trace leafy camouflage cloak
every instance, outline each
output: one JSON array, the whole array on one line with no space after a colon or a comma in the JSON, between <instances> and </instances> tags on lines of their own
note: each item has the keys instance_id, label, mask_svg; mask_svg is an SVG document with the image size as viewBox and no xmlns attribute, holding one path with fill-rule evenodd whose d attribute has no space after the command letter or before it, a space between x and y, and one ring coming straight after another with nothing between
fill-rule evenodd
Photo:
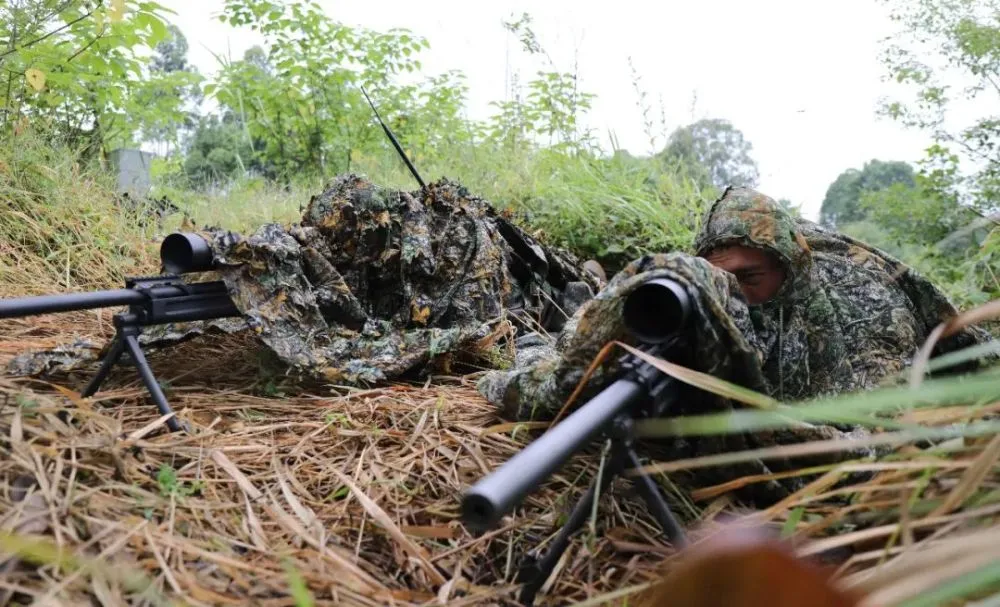
<instances>
[{"instance_id":1,"label":"leafy camouflage cloak","mask_svg":"<svg viewBox=\"0 0 1000 607\"><path fill-rule=\"evenodd\" d=\"M473 348L505 319L523 327L558 329L579 305L598 289L598 282L569 254L545 247L458 184L444 180L412 193L381 188L356 175L340 176L319 195L312 198L299 225L265 224L249 236L217 228L200 233L210 243L217 269L242 317L238 328L255 332L259 340L294 370L325 381L341 384L367 384L394 379L408 372L423 369L441 356ZM91 344L79 343L47 352L25 354L9 364L9 372L32 375L96 358ZM162 346L211 330L235 331L232 318L218 321L145 329L143 342Z\"/></svg>"},{"instance_id":2,"label":"leafy camouflage cloak","mask_svg":"<svg viewBox=\"0 0 1000 607\"><path fill-rule=\"evenodd\" d=\"M906 366L934 326L957 313L941 292L900 262L871 247L792 216L771 198L747 188L729 188L709 209L695 242L695 251L702 256L715 247L736 244L761 248L777 255L787 270L786 279L776 297L762 306L749 306L734 275L710 265L704 258L678 252L641 257L612 278L598 295L580 308L551 345L537 344L523 351L514 369L488 372L479 382L479 390L510 419L552 419L584 377L584 373L606 343L614 340L635 344L620 318L625 297L639 285L653 278L670 277L685 286L694 304L695 320L687 335L693 347L688 366L782 400L798 400L874 387ZM818 426L773 432L674 439L657 456L675 458L864 433L862 429ZM756 463L699 472L700 481L719 482L748 474L762 474L825 461L800 459L793 462ZM742 405L701 391L683 400L670 414L678 416L731 409ZM595 394L617 367L618 350L599 367L574 405ZM938 344L937 353L957 349L989 338L979 329L969 329ZM788 481L783 488L775 483L755 489L751 499L769 501L797 488L796 481ZM856 457L861 454L842 453L831 457Z\"/></svg>"}]
</instances>

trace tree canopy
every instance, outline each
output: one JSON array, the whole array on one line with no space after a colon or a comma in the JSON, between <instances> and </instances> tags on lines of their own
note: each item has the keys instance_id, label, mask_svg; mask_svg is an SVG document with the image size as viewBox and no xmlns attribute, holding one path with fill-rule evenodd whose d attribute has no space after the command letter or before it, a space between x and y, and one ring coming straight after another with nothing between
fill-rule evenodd
<instances>
[{"instance_id":1,"label":"tree canopy","mask_svg":"<svg viewBox=\"0 0 1000 607\"><path fill-rule=\"evenodd\" d=\"M752 145L740 130L727 120L719 119L703 119L675 130L670 136L664 149L659 155L663 161L679 163L690 168L698 179L721 190L729 185L755 187L759 176L757 164L751 155Z\"/></svg>"},{"instance_id":2,"label":"tree canopy","mask_svg":"<svg viewBox=\"0 0 1000 607\"><path fill-rule=\"evenodd\" d=\"M865 219L866 213L861 204L862 195L867 192L876 192L897 184L915 186L915 174L913 169L908 163L897 161L883 161L875 159L865 163L861 170L850 168L841 173L828 188L820 210L820 222L830 228Z\"/></svg>"}]
</instances>

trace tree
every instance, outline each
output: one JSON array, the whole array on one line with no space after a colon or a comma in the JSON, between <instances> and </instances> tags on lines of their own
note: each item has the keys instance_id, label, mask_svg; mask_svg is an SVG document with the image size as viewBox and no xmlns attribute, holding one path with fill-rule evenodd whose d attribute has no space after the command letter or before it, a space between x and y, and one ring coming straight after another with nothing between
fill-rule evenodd
<instances>
[{"instance_id":1,"label":"tree","mask_svg":"<svg viewBox=\"0 0 1000 607\"><path fill-rule=\"evenodd\" d=\"M136 85L132 96L131 111L133 115L144 117L141 130L141 139L146 143L165 142L168 154L172 145L178 144L184 133L196 127L199 120L199 108L203 97L200 86L202 78L195 67L187 62L188 44L184 35L176 25L168 24L167 36L154 47L149 67L149 77ZM181 109L186 105L188 110Z\"/></svg>"},{"instance_id":2,"label":"tree","mask_svg":"<svg viewBox=\"0 0 1000 607\"><path fill-rule=\"evenodd\" d=\"M1000 197L1000 119L995 112L1000 100L1000 0L882 0L891 6L891 18L904 28L884 50L883 59L889 78L909 89L911 102L884 100L881 113L907 126L928 131L936 142L928 149L922 172L928 179L928 186L982 211L997 210Z\"/></svg>"},{"instance_id":3,"label":"tree","mask_svg":"<svg viewBox=\"0 0 1000 607\"><path fill-rule=\"evenodd\" d=\"M679 163L692 170L701 183L712 185L721 190L729 185L755 187L760 174L756 162L751 156L752 144L744 138L743 133L729 122L721 119L702 119L692 124L676 129L671 135L664 150L659 154L659 158L668 163Z\"/></svg>"},{"instance_id":4,"label":"tree","mask_svg":"<svg viewBox=\"0 0 1000 607\"><path fill-rule=\"evenodd\" d=\"M203 186L218 181L225 182L232 178L252 171L263 172L263 168L256 159L251 146L245 135L243 126L231 112L224 112L221 117L209 116L199 119L197 127L188 142L183 168L185 174L193 185Z\"/></svg>"},{"instance_id":5,"label":"tree","mask_svg":"<svg viewBox=\"0 0 1000 607\"><path fill-rule=\"evenodd\" d=\"M243 60L224 66L217 80L205 87L206 94L214 94L220 105L238 115L252 139L263 143L255 152L284 179L314 175L326 176L351 170L356 156L393 154L361 93L362 87L369 93L384 118L413 157L431 154L441 140L464 136L462 130L430 132L427 125L458 124L466 88L451 72L410 84L402 84L399 77L421 69L418 53L429 46L426 40L400 28L384 32L352 27L331 20L315 0L225 0L221 20L235 27L247 26L263 35L264 46L246 55Z\"/></svg>"},{"instance_id":6,"label":"tree","mask_svg":"<svg viewBox=\"0 0 1000 607\"><path fill-rule=\"evenodd\" d=\"M173 24L168 24L169 35L155 46L150 66L153 72L196 71L194 66L189 66L187 60L188 44L186 38L178 27Z\"/></svg>"},{"instance_id":7,"label":"tree","mask_svg":"<svg viewBox=\"0 0 1000 607\"><path fill-rule=\"evenodd\" d=\"M888 78L903 86L910 101L884 99L881 113L909 127L927 131L934 139L919 167L921 187L934 209L944 210L947 218L962 217L961 208L974 209L981 238L967 239L958 262L953 254L948 257L947 267L967 284L969 275L974 277L980 292L968 294L969 302L978 303L989 297L1000 297L1000 283L995 268L1000 255L1000 230L995 215L1000 207L1000 125L996 110L1000 101L1000 0L882 0L891 7L891 18L904 28L884 49L883 58ZM994 215L992 222L983 218Z\"/></svg>"},{"instance_id":8,"label":"tree","mask_svg":"<svg viewBox=\"0 0 1000 607\"><path fill-rule=\"evenodd\" d=\"M157 73L148 66L148 54L169 36L170 32L161 14L163 7L150 0L117 0L111 3L88 0L18 0L0 4L0 36L7 48L0 53L0 69L6 82L0 81L0 130L8 132L25 121L80 148L85 155L92 156L111 148L136 145L145 138L176 131L171 125L184 119L183 97L174 92L195 85L197 77L188 72Z\"/></svg>"},{"instance_id":9,"label":"tree","mask_svg":"<svg viewBox=\"0 0 1000 607\"><path fill-rule=\"evenodd\" d=\"M820 224L833 228L844 224L863 220L866 214L860 203L862 195L867 192L876 192L887 188L895 184L902 184L911 187L915 185L915 176L913 168L907 163L899 161L882 161L874 159L864 164L861 170L852 168L842 172L828 188L820 210Z\"/></svg>"}]
</instances>

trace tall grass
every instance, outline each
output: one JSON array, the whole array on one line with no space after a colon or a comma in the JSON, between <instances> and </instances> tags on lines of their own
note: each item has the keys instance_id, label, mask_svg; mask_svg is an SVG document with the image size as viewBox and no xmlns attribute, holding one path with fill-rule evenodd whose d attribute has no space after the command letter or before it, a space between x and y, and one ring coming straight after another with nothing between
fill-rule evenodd
<instances>
[{"instance_id":1,"label":"tall grass","mask_svg":"<svg viewBox=\"0 0 1000 607\"><path fill-rule=\"evenodd\" d=\"M705 208L717 192L702 188L678 170L651 160L623 156L603 157L587 154L572 155L549 150L508 149L500 146L455 145L437 159L424 162L414 159L422 179L428 183L445 177L465 185L471 193L489 200L498 210L513 212L515 220L550 244L565 247L583 257L601 260L612 271L645 253L688 249ZM157 195L166 195L200 225L216 225L236 230L252 230L263 223L296 221L312 195L318 194L333 174L317 178L302 177L287 185L269 184L260 178L246 177L198 191L162 182L157 185ZM392 149L387 147L381 154L355 156L349 171L364 175L380 186L416 191L418 184Z\"/></svg>"},{"instance_id":2,"label":"tall grass","mask_svg":"<svg viewBox=\"0 0 1000 607\"><path fill-rule=\"evenodd\" d=\"M0 294L7 296L63 290L119 287L126 276L157 271L156 247L151 240L157 226L143 220L146 214L116 200L113 178L97 161L87 162L71 147L42 133L27 130L0 143Z\"/></svg>"}]
</instances>

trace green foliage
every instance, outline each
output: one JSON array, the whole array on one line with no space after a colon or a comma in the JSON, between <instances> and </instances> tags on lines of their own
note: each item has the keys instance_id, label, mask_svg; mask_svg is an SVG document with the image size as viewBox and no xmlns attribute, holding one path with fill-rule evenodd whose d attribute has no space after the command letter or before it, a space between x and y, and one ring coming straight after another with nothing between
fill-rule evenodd
<instances>
[{"instance_id":1,"label":"green foliage","mask_svg":"<svg viewBox=\"0 0 1000 607\"><path fill-rule=\"evenodd\" d=\"M186 38L178 27L173 24L168 24L168 30L169 34L156 44L150 66L151 71L166 73L185 71L197 71L187 61L188 44Z\"/></svg>"},{"instance_id":2,"label":"green foliage","mask_svg":"<svg viewBox=\"0 0 1000 607\"><path fill-rule=\"evenodd\" d=\"M212 115L198 119L198 124L187 144L187 149L182 168L184 174L193 185L202 186L213 183L227 182L248 172L260 172L262 167L256 159L243 127L232 114L225 114L222 118Z\"/></svg>"},{"instance_id":3,"label":"green foliage","mask_svg":"<svg viewBox=\"0 0 1000 607\"><path fill-rule=\"evenodd\" d=\"M913 186L897 183L885 189L862 192L858 214L864 219L840 226L844 232L883 249L915 267L941 287L953 301L964 307L985 303L998 293L997 282L985 274L989 271L978 257L990 234L989 224L970 208L960 205L951 197L943 196L932 188L924 176L918 175Z\"/></svg>"},{"instance_id":4,"label":"green foliage","mask_svg":"<svg viewBox=\"0 0 1000 607\"><path fill-rule=\"evenodd\" d=\"M274 222L288 223L300 220L303 208L311 196L317 193L322 184L317 181L306 181L286 187L270 181L263 177L257 176L222 182L200 190L192 190L184 179L177 183L164 182L157 185L156 196L166 196L198 225L222 226L228 229L251 233L264 224ZM174 215L164 222L164 230L180 229L184 216Z\"/></svg>"},{"instance_id":5,"label":"green foliage","mask_svg":"<svg viewBox=\"0 0 1000 607\"><path fill-rule=\"evenodd\" d=\"M156 129L182 118L179 97L170 95L171 90L193 84L192 79L175 75L151 74L144 67L144 55L169 35L160 4L151 1L123 0L106 4L79 0L23 0L0 7L0 38L8 40L8 50L0 52L0 65L4 69L6 82L0 81L0 101L4 110L0 128L6 135L23 126L24 121L43 122L91 145L93 153L105 147L133 145L144 129Z\"/></svg>"},{"instance_id":6,"label":"green foliage","mask_svg":"<svg viewBox=\"0 0 1000 607\"><path fill-rule=\"evenodd\" d=\"M949 251L960 254L979 244L970 240L971 234L964 238L958 237L959 231L968 225L978 216L974 211L955 203L954 199L939 194L932 189L900 183L896 183L887 188L862 192L859 202L859 211L862 216L867 216L898 242L929 246L936 245L947 246ZM921 179L921 186L926 181Z\"/></svg>"},{"instance_id":7,"label":"green foliage","mask_svg":"<svg viewBox=\"0 0 1000 607\"><path fill-rule=\"evenodd\" d=\"M155 227L144 221L142 209L120 206L116 201L113 178L96 162L87 160L80 147L69 144L59 130L43 130L30 126L0 145L0 280L6 296L36 294L63 290L120 288L125 277L157 272L155 245L149 241Z\"/></svg>"},{"instance_id":8,"label":"green foliage","mask_svg":"<svg viewBox=\"0 0 1000 607\"><path fill-rule=\"evenodd\" d=\"M842 172L828 188L820 210L820 224L833 228L840 225L864 220L866 215L861 206L861 198L868 193L877 192L896 184L903 184L910 187L915 186L915 175L912 167L907 163L899 161L882 161L875 159L865 163L861 170L852 168Z\"/></svg>"},{"instance_id":9,"label":"green foliage","mask_svg":"<svg viewBox=\"0 0 1000 607\"><path fill-rule=\"evenodd\" d=\"M541 232L550 242L566 247L584 257L598 259L611 271L616 271L629 261L647 253L689 249L706 207L714 193L682 175L664 168L654 161L635 163L624 157L601 158L583 154L573 157L547 151L534 157L529 178L521 182L519 187L499 196L498 200L509 200L513 208L523 214L526 227Z\"/></svg>"},{"instance_id":10,"label":"green foliage","mask_svg":"<svg viewBox=\"0 0 1000 607\"><path fill-rule=\"evenodd\" d=\"M1000 122L992 111L1000 100L1000 26L995 15L1000 14L999 0L894 0L889 2L892 8L892 18L905 29L886 49L883 59L890 77L909 91L911 102L885 100L881 112L909 126L929 131L936 143L928 152L928 171L938 172L941 190L982 211L998 208L1000 188ZM977 116L973 103L979 103L989 113Z\"/></svg>"},{"instance_id":11,"label":"green foliage","mask_svg":"<svg viewBox=\"0 0 1000 607\"><path fill-rule=\"evenodd\" d=\"M179 480L175 471L169 464L162 464L157 473L157 482L162 496L167 497L173 495L181 497L187 497L198 494L203 488L204 483L200 481L196 481L191 483L185 483Z\"/></svg>"},{"instance_id":12,"label":"green foliage","mask_svg":"<svg viewBox=\"0 0 1000 607\"><path fill-rule=\"evenodd\" d=\"M183 142L181 153L155 159L154 197L166 197L196 223L253 231L263 222L297 220L305 203L334 175L346 172L364 173L385 186L412 189L415 184L382 132L361 92L368 90L382 115L427 180L448 176L511 212L529 228L585 257L600 259L611 270L644 253L688 247L706 202L717 194L706 175L737 174L753 162L739 132L728 123L705 121L693 131L702 138L691 143L700 157L646 158L619 153L606 157L581 123L595 96L582 90L575 71L556 66L535 34L528 14L504 25L521 40L523 51L544 61L523 83L517 74L509 100L495 105L497 112L482 124L463 117L466 89L463 74L454 71L420 77L420 55L429 42L401 28L382 32L350 27L329 19L314 1L226 0L220 20L236 27L247 27L261 34L264 41L233 62L222 60L219 74L201 88L202 77L187 63L185 36L161 20L156 3L128 4L118 27L132 36L117 46L95 42L89 48L102 50L101 61L125 61L128 78L118 80L109 97L86 97L87 106L75 112L103 145L145 142ZM98 18L98 13L83 17L58 34L84 39ZM195 113L204 95L219 103L219 111L203 117ZM112 133L107 123L124 112L130 117L127 127ZM735 144L736 154L723 155L720 144ZM174 215L163 228L176 229L182 218ZM151 60L139 61L143 48Z\"/></svg>"},{"instance_id":13,"label":"green foliage","mask_svg":"<svg viewBox=\"0 0 1000 607\"><path fill-rule=\"evenodd\" d=\"M728 121L719 119L704 119L673 131L665 148L660 154L660 158L666 162L677 163L690 169L703 185L711 185L721 190L730 185L754 187L759 177L758 166L751 156L752 144L744 138L743 133Z\"/></svg>"},{"instance_id":14,"label":"green foliage","mask_svg":"<svg viewBox=\"0 0 1000 607\"><path fill-rule=\"evenodd\" d=\"M294 566L291 561L286 559L281 562L287 578L290 592L296 607L312 607L315 603L306 583L300 572Z\"/></svg>"},{"instance_id":15,"label":"green foliage","mask_svg":"<svg viewBox=\"0 0 1000 607\"><path fill-rule=\"evenodd\" d=\"M949 232L942 245L934 247L931 257L941 260L935 271L956 276L968 301L977 302L1000 296L1000 283L994 270L998 256L998 223L995 214L1000 207L1000 122L993 111L1000 101L1000 52L1000 0L884 0L891 6L892 18L904 28L885 49L883 60L889 77L905 91L910 101L885 100L880 112L909 127L929 132L934 141L920 165L920 196L908 196L914 208L909 219L926 212L916 224L908 223L911 241L925 229L930 239ZM901 203L893 205L889 200L888 221L899 220Z\"/></svg>"},{"instance_id":16,"label":"green foliage","mask_svg":"<svg viewBox=\"0 0 1000 607\"><path fill-rule=\"evenodd\" d=\"M516 21L502 22L505 29L518 36L523 51L532 56L543 56L549 69L536 71L535 78L528 82L526 94L519 83L519 79L516 75L512 87L512 100L493 104L500 112L491 118L489 133L493 142L503 142L510 148L543 140L548 147L568 152L576 152L594 144L591 133L580 131L579 120L590 108L595 95L579 91L577 74L559 70L540 42L531 27L532 18L525 12Z\"/></svg>"},{"instance_id":17,"label":"green foliage","mask_svg":"<svg viewBox=\"0 0 1000 607\"><path fill-rule=\"evenodd\" d=\"M251 138L262 142L263 147L257 151L262 162L283 178L307 172L324 176L351 170L354 155L381 147L383 134L372 125L372 114L362 96L361 86L370 92L393 129L417 157L428 152L439 139L463 136L458 114L464 99L464 87L456 74L446 73L412 86L397 83L397 76L414 72L422 66L416 55L428 46L427 41L400 28L385 33L350 27L330 20L313 0L276 3L265 0L227 0L222 20L234 26L247 26L265 36L266 50L256 50L239 61L224 65L218 82L205 87L223 106L241 118Z\"/></svg>"}]
</instances>

